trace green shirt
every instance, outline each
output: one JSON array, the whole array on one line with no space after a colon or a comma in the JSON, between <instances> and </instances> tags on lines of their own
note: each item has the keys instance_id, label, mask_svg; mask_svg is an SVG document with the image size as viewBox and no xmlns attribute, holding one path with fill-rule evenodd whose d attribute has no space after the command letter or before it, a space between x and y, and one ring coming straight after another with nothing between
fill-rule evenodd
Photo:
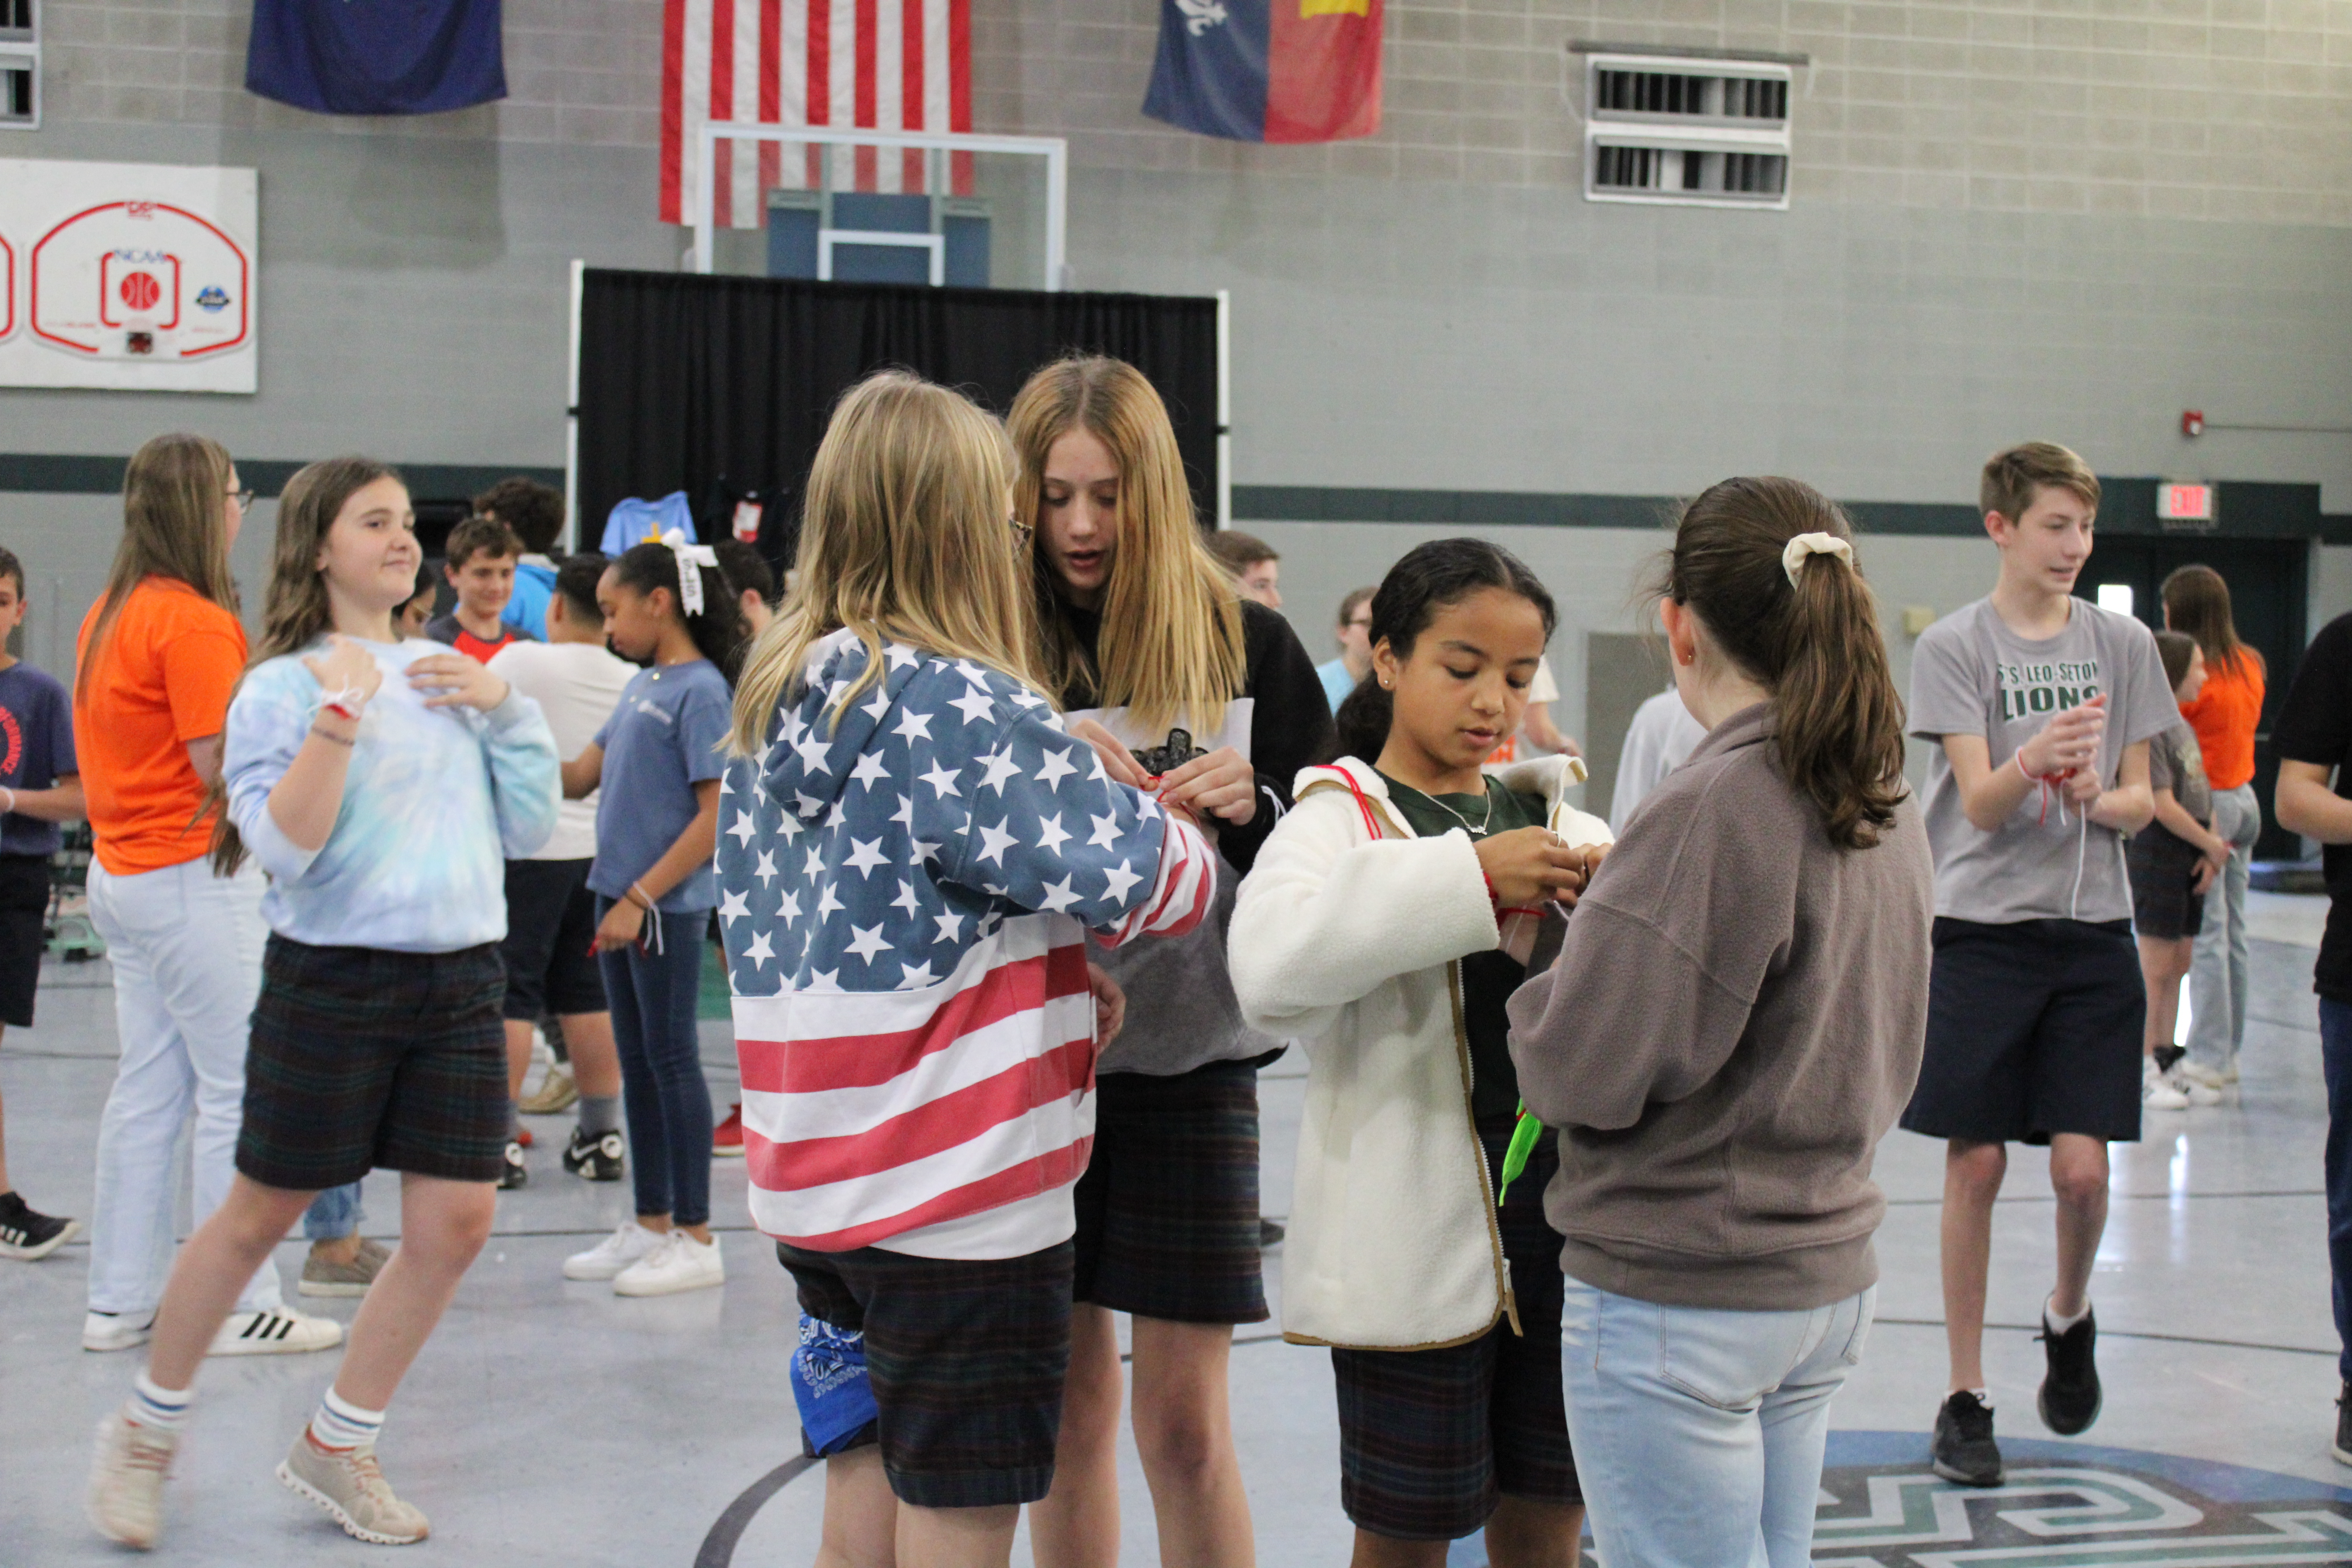
<instances>
[{"instance_id":1,"label":"green shirt","mask_svg":"<svg viewBox=\"0 0 2352 1568\"><path fill-rule=\"evenodd\" d=\"M1517 1077L1507 1049L1507 1001L1525 978L1525 966L1499 950L1466 955L1461 962L1464 1018L1473 1068L1472 1112L1479 1120L1513 1117L1520 1101ZM1418 836L1432 837L1456 830L1467 831L1474 840L1546 822L1547 805L1537 796L1515 794L1487 774L1486 795L1428 795L1383 774L1390 787L1391 803Z\"/></svg>"}]
</instances>

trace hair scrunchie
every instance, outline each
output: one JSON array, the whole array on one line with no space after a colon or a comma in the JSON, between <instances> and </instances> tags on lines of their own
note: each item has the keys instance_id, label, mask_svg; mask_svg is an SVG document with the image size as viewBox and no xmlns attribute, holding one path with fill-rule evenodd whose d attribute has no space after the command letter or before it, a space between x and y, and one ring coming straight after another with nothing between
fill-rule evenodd
<instances>
[{"instance_id":1,"label":"hair scrunchie","mask_svg":"<svg viewBox=\"0 0 2352 1568\"><path fill-rule=\"evenodd\" d=\"M690 618L705 613L705 595L698 566L719 570L713 547L688 542L681 530L673 527L662 535L659 542L670 550L676 561L678 574L680 608L684 616Z\"/></svg>"},{"instance_id":2,"label":"hair scrunchie","mask_svg":"<svg viewBox=\"0 0 2352 1568\"><path fill-rule=\"evenodd\" d=\"M1784 572L1792 588L1799 585L1799 570L1808 557L1816 554L1834 555L1849 568L1853 566L1853 555L1852 542L1825 531L1813 531L1798 535L1789 541L1781 557Z\"/></svg>"}]
</instances>

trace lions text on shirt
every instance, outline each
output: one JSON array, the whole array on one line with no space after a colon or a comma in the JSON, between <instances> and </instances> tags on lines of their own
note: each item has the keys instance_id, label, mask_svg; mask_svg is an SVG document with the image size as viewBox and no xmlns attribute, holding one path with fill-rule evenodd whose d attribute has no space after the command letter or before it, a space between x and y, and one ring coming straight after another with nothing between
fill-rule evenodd
<instances>
[{"instance_id":1,"label":"lions text on shirt","mask_svg":"<svg viewBox=\"0 0 2352 1568\"><path fill-rule=\"evenodd\" d=\"M2125 748L2163 733L2179 719L2150 630L2137 620L2077 598L2064 629L2050 639L2025 639L2008 627L1988 600L1979 600L1930 626L1914 649L1909 710L1910 734L1933 744L1925 818L1936 865L1936 915L1990 924L2056 918L2096 922L2130 919L2132 905L2119 834L2086 822L2053 786L2032 791L1999 828L1988 834L1969 823L1942 738L1955 733L1983 736L1992 766L2001 767L2057 713L2105 694L2106 717L2098 769L2103 787L2116 786Z\"/></svg>"}]
</instances>

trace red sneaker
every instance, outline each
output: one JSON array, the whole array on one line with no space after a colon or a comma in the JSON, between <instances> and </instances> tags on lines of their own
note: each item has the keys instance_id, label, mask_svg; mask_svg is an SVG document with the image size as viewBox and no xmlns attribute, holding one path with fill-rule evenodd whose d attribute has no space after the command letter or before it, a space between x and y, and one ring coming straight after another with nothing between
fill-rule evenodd
<instances>
[{"instance_id":1,"label":"red sneaker","mask_svg":"<svg viewBox=\"0 0 2352 1568\"><path fill-rule=\"evenodd\" d=\"M519 1130L516 1140L523 1148L528 1149L534 1146L534 1139L531 1131L529 1128L525 1127Z\"/></svg>"},{"instance_id":2,"label":"red sneaker","mask_svg":"<svg viewBox=\"0 0 2352 1568\"><path fill-rule=\"evenodd\" d=\"M741 1157L744 1152L744 1135L740 1102L734 1102L729 1114L714 1130L713 1154L719 1157Z\"/></svg>"}]
</instances>

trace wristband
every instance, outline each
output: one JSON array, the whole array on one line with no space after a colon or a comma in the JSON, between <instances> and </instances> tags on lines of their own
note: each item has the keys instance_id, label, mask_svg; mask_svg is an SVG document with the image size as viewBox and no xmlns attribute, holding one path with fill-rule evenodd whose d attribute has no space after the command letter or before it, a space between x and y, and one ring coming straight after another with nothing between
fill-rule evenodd
<instances>
[{"instance_id":1,"label":"wristband","mask_svg":"<svg viewBox=\"0 0 2352 1568\"><path fill-rule=\"evenodd\" d=\"M649 913L654 912L657 902L646 894L640 882L632 881L628 889L635 897L643 911Z\"/></svg>"},{"instance_id":2,"label":"wristband","mask_svg":"<svg viewBox=\"0 0 2352 1568\"><path fill-rule=\"evenodd\" d=\"M360 717L359 711L339 700L323 703L320 710L321 714L331 713L351 721L357 722Z\"/></svg>"},{"instance_id":3,"label":"wristband","mask_svg":"<svg viewBox=\"0 0 2352 1568\"><path fill-rule=\"evenodd\" d=\"M310 732L334 744L347 748L355 748L355 740L336 735L314 723Z\"/></svg>"},{"instance_id":4,"label":"wristband","mask_svg":"<svg viewBox=\"0 0 2352 1568\"><path fill-rule=\"evenodd\" d=\"M2012 761L2022 776L2030 785L2040 782L2026 767L2022 760L2022 747L2021 746L2013 754Z\"/></svg>"},{"instance_id":5,"label":"wristband","mask_svg":"<svg viewBox=\"0 0 2352 1568\"><path fill-rule=\"evenodd\" d=\"M5 808L0 808L0 815L15 814L17 807L16 792L12 788L0 785L0 794L5 794L6 797L6 805Z\"/></svg>"}]
</instances>

